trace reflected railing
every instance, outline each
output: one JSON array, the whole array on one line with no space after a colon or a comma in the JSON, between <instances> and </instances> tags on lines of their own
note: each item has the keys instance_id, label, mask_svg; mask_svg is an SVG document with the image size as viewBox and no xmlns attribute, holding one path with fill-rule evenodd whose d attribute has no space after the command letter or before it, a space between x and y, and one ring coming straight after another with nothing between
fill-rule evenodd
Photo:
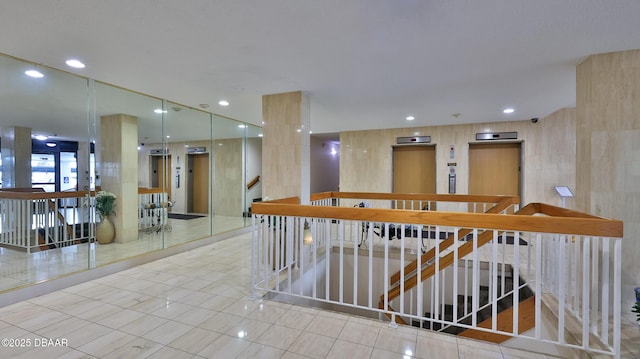
<instances>
[{"instance_id":1,"label":"reflected railing","mask_svg":"<svg viewBox=\"0 0 640 359\"><path fill-rule=\"evenodd\" d=\"M39 188L31 189L3 189L0 193L0 245L11 248L22 249L28 253L64 247L90 241L94 238L95 228L95 212L92 207L90 192L86 191L76 192L45 192Z\"/></svg>"},{"instance_id":2,"label":"reflected railing","mask_svg":"<svg viewBox=\"0 0 640 359\"><path fill-rule=\"evenodd\" d=\"M172 203L169 201L168 194L159 188L138 188L139 217L138 218L138 230L147 233L165 231L169 231L173 228L168 223L168 210L172 207Z\"/></svg>"}]
</instances>

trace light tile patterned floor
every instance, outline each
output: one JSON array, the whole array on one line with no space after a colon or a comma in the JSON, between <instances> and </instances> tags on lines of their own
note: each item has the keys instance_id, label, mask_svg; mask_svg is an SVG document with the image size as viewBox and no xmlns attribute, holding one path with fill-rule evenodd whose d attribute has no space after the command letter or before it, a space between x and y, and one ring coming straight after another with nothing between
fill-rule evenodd
<instances>
[{"instance_id":1,"label":"light tile patterned floor","mask_svg":"<svg viewBox=\"0 0 640 359\"><path fill-rule=\"evenodd\" d=\"M0 292L46 280L53 279L60 276L84 270L89 267L89 251L86 243L31 253L23 251L4 247L0 247ZM164 239L168 246L172 246L199 239L210 237L212 233L217 234L244 227L246 223L250 223L250 219L239 217L213 216L213 224L210 217L182 220L169 219L168 224L172 227L171 231L148 232L140 231L138 240L125 243L112 243L104 245L96 245L95 261L97 266L115 262L123 259L162 249Z\"/></svg>"},{"instance_id":2,"label":"light tile patterned floor","mask_svg":"<svg viewBox=\"0 0 640 359\"><path fill-rule=\"evenodd\" d=\"M385 322L265 300L257 301L249 299L250 287L249 269L250 233L223 241L9 306L0 309L0 338L10 340L1 342L0 357L9 358L301 358L546 358L544 355L407 327L391 328ZM44 339L53 341L66 340L67 346L43 346ZM631 329L627 328L630 336L640 337ZM19 345L23 347L11 347L7 344Z\"/></svg>"}]
</instances>

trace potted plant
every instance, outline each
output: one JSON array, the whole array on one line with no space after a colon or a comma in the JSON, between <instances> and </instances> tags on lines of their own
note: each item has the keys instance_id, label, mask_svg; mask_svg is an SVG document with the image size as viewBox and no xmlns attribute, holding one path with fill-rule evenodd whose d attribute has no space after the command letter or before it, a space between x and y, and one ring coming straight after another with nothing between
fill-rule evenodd
<instances>
[{"instance_id":1,"label":"potted plant","mask_svg":"<svg viewBox=\"0 0 640 359\"><path fill-rule=\"evenodd\" d=\"M100 216L101 220L96 229L96 238L99 244L107 244L112 242L115 236L115 228L109 217L114 211L116 197L113 193L106 191L99 191L96 195L95 200L96 206L95 204L96 211Z\"/></svg>"}]
</instances>

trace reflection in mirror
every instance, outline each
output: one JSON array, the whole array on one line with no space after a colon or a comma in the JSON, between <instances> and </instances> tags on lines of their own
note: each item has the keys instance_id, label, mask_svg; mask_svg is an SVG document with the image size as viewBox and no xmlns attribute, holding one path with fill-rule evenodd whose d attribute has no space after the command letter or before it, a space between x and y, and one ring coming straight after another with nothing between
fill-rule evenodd
<instances>
[{"instance_id":1,"label":"reflection in mirror","mask_svg":"<svg viewBox=\"0 0 640 359\"><path fill-rule=\"evenodd\" d=\"M213 132L213 193L214 233L220 233L244 226L244 219L243 215L244 209L243 203L244 193L244 170L243 166L244 158L244 145L246 128L246 124L215 115L213 115Z\"/></svg>"},{"instance_id":2,"label":"reflection in mirror","mask_svg":"<svg viewBox=\"0 0 640 359\"><path fill-rule=\"evenodd\" d=\"M115 234L112 241L100 241L100 223L97 227L98 245L96 249L96 266L102 265L163 248L163 236L167 227L167 210L168 196L159 182L141 186L139 154L142 150L142 140L163 144L163 104L162 100L105 84L95 82L96 122L96 184L98 189L112 193L116 196L114 214L108 217L113 224ZM159 167L156 174L162 178L163 160L162 151L160 151ZM97 221L102 223L102 216L98 216ZM153 236L144 236L151 232Z\"/></svg>"},{"instance_id":3,"label":"reflection in mirror","mask_svg":"<svg viewBox=\"0 0 640 359\"><path fill-rule=\"evenodd\" d=\"M247 220L247 225L250 225L251 203L262 201L262 183L261 179L262 173L262 128L252 125L248 125L246 133L246 149L245 184L246 182L245 191L246 191L244 204L245 212L250 214L246 216Z\"/></svg>"},{"instance_id":4,"label":"reflection in mirror","mask_svg":"<svg viewBox=\"0 0 640 359\"><path fill-rule=\"evenodd\" d=\"M139 155L139 183L140 187L162 188L168 197L167 215L159 224L166 223L162 228L154 228L142 230L142 235L156 236L162 233L166 247L212 236L212 222L210 206L211 190L211 125L211 114L178 104L167 102L165 108L163 131L158 133L162 135L150 141L151 136L141 137Z\"/></svg>"},{"instance_id":5,"label":"reflection in mirror","mask_svg":"<svg viewBox=\"0 0 640 359\"><path fill-rule=\"evenodd\" d=\"M80 185L90 170L85 162L77 160L80 156L89 155L87 103L88 94L87 79L49 68L39 66L0 54L0 107L2 111L0 118L0 155L2 159L0 203L0 292L46 280L88 268L87 242L91 240L89 229L89 207L85 205L84 195L75 191L86 189ZM43 76L31 77L25 74L29 70L36 70Z\"/></svg>"},{"instance_id":6,"label":"reflection in mirror","mask_svg":"<svg viewBox=\"0 0 640 359\"><path fill-rule=\"evenodd\" d=\"M0 105L4 112L0 120L0 292L92 268L244 227L253 200L261 197L261 148L260 129L240 122L61 71L32 64L0 54ZM96 191L112 192L116 196L113 211L98 211L104 207L96 205ZM107 221L113 223L112 236L107 241L102 229ZM27 77L25 71L35 68L43 74L40 78ZM23 208L18 212L12 212L11 208Z\"/></svg>"}]
</instances>

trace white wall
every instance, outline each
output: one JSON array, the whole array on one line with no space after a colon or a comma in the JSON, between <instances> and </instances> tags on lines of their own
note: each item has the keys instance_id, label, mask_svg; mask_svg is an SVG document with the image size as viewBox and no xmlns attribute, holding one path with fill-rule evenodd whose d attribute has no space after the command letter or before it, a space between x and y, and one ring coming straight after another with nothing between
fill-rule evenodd
<instances>
[{"instance_id":1,"label":"white wall","mask_svg":"<svg viewBox=\"0 0 640 359\"><path fill-rule=\"evenodd\" d=\"M311 137L310 161L311 165L310 182L310 189L311 193L315 193L331 191L338 191L340 173L340 145L338 141L330 141ZM333 150L335 154L331 154Z\"/></svg>"}]
</instances>

